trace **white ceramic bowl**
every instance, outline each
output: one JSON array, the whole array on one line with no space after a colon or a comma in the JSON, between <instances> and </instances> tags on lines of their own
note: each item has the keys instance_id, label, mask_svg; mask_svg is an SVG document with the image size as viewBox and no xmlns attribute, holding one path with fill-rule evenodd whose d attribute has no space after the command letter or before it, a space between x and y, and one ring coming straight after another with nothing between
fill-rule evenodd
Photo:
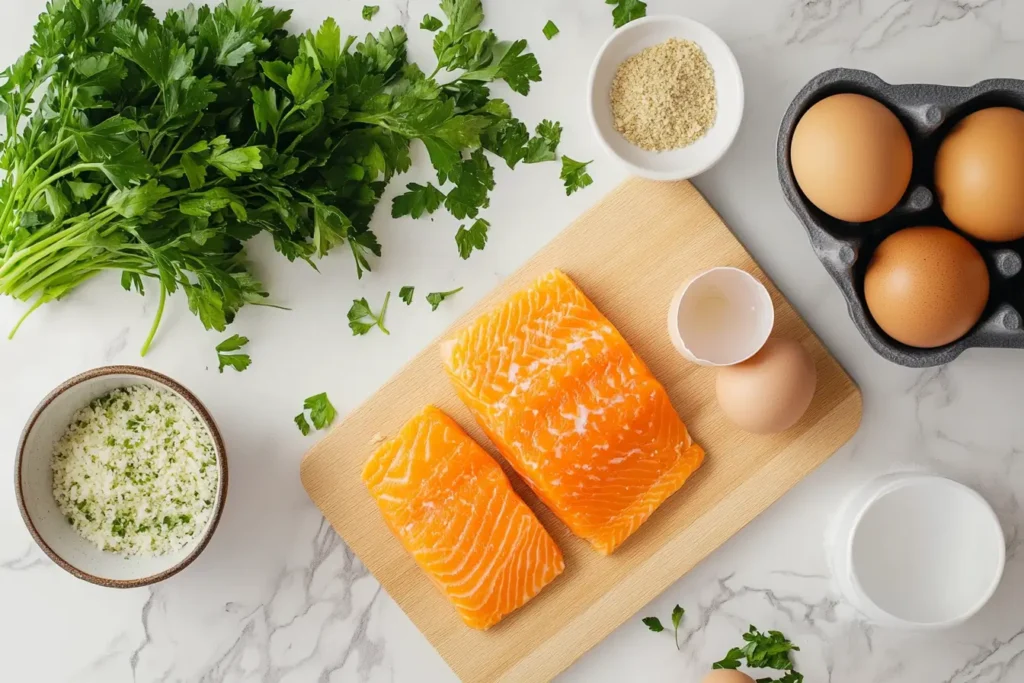
<instances>
[{"instance_id":1,"label":"white ceramic bowl","mask_svg":"<svg viewBox=\"0 0 1024 683\"><path fill-rule=\"evenodd\" d=\"M623 163L633 174L657 180L682 180L698 175L713 166L727 151L739 130L744 106L744 91L742 77L737 61L726 43L708 27L685 17L664 15L647 17L631 22L614 32L600 49L591 69L588 92L588 104L595 133L608 152ZM704 137L687 147L661 152L646 151L630 143L615 129L609 98L612 82L619 65L627 58L646 48L661 43L671 38L691 40L702 48L714 72L717 95L717 119Z\"/></svg>"},{"instance_id":2,"label":"white ceramic bowl","mask_svg":"<svg viewBox=\"0 0 1024 683\"><path fill-rule=\"evenodd\" d=\"M21 437L15 464L16 497L23 518L36 543L58 565L78 578L106 587L129 588L156 583L177 573L192 563L206 547L219 522L227 491L228 477L227 460L222 439L208 411L190 391L164 375L142 368L127 366L111 366L94 369L68 380L48 395L34 411ZM180 550L157 557L126 557L101 550L85 539L64 519L53 497L51 463L54 446L66 429L74 413L94 399L121 387L138 384L154 386L175 392L194 409L212 436L219 474L217 493L211 516L205 528Z\"/></svg>"},{"instance_id":3,"label":"white ceramic bowl","mask_svg":"<svg viewBox=\"0 0 1024 683\"><path fill-rule=\"evenodd\" d=\"M954 627L976 614L993 596L1001 579L1006 559L1005 540L998 519L988 503L976 491L949 479L921 473L904 473L883 476L866 485L847 500L830 525L825 544L835 583L848 602L875 624L896 628L930 630Z\"/></svg>"},{"instance_id":4,"label":"white ceramic bowl","mask_svg":"<svg viewBox=\"0 0 1024 683\"><path fill-rule=\"evenodd\" d=\"M746 271L732 267L716 267L700 273L689 279L675 294L670 304L667 321L669 335L675 349L690 361L705 366L719 367L738 364L754 356L766 343L774 324L774 308L770 295L764 285Z\"/></svg>"}]
</instances>

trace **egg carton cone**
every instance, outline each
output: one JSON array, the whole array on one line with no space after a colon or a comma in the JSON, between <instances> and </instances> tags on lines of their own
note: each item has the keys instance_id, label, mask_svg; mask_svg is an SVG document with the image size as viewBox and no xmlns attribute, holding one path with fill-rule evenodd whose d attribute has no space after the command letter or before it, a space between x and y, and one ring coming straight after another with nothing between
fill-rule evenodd
<instances>
[{"instance_id":1,"label":"egg carton cone","mask_svg":"<svg viewBox=\"0 0 1024 683\"><path fill-rule=\"evenodd\" d=\"M954 227L937 203L934 182L934 160L940 144L948 132L963 118L984 108L1006 106L1024 110L1024 81L1012 79L992 79L967 87L921 84L891 84L867 71L839 68L818 74L799 92L784 115L777 143L777 158L780 183L788 204L806 228L813 249L844 295L851 316L859 331L877 353L895 363L910 367L928 367L946 364L971 347L1024 349L1024 276L1022 272L1024 240L995 243L979 240ZM790 154L794 129L805 112L816 102L839 93L858 93L880 101L898 116L911 138L914 164L910 185L895 209L875 220L861 223L846 222L825 214L805 197L795 181ZM889 337L873 320L864 298L864 275L873 253L880 242L899 229L916 226L938 226L948 228L968 239L984 257L990 274L990 298L980 320L964 337L944 346L926 349L907 346Z\"/></svg>"}]
</instances>

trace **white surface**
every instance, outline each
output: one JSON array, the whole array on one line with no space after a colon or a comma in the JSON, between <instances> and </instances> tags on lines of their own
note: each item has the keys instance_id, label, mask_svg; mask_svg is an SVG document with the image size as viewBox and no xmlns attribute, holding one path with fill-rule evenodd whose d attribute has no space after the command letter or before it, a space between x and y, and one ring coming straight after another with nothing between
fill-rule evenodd
<instances>
[{"instance_id":1,"label":"white surface","mask_svg":"<svg viewBox=\"0 0 1024 683\"><path fill-rule=\"evenodd\" d=\"M590 72L588 99L592 125L605 150L634 174L658 180L677 180L690 178L704 172L720 160L735 139L743 116L744 100L743 80L737 61L726 43L713 31L703 24L679 15L669 14L656 16L650 15L625 25L608 38L597 54ZM690 145L680 149L655 152L644 150L628 142L615 128L609 97L613 80L620 64L628 58L649 47L657 45L672 38L692 41L702 48L714 73L717 101L717 118L704 136Z\"/></svg>"},{"instance_id":2,"label":"white surface","mask_svg":"<svg viewBox=\"0 0 1024 683\"><path fill-rule=\"evenodd\" d=\"M62 436L75 412L97 398L117 389L132 385L143 384L177 392L168 385L135 375L123 374L95 377L73 385L56 397L43 411L26 437L22 469L22 488L27 511L41 537L56 555L80 571L102 579L121 581L145 579L170 570L187 558L208 533L208 524L186 545L177 551L160 556L126 558L114 553L104 552L88 541L66 522L53 497L52 455L56 442ZM224 504L223 496L218 494L210 519L216 517L216 510ZM223 456L215 445L217 461Z\"/></svg>"},{"instance_id":3,"label":"white surface","mask_svg":"<svg viewBox=\"0 0 1024 683\"><path fill-rule=\"evenodd\" d=\"M982 609L996 591L1004 568L1006 543L997 517L984 498L968 487L945 478L915 473L884 475L853 495L835 521L829 544L831 564L836 581L845 598L874 623L897 628L947 628L961 624Z\"/></svg>"},{"instance_id":4,"label":"white surface","mask_svg":"<svg viewBox=\"0 0 1024 683\"><path fill-rule=\"evenodd\" d=\"M746 78L747 114L733 148L695 183L864 390L865 420L854 441L559 678L559 683L692 683L751 625L781 629L802 647L796 658L809 683L1014 683L1024 680L1024 423L1020 414L1024 351L972 350L944 369L913 370L894 366L874 354L850 322L841 294L813 255L804 230L786 206L778 185L774 146L780 119L795 93L815 74L834 66L862 67L893 81L970 84L991 76L1024 76L1024 3L989 0L649 0L650 13L682 12L715 29L733 48ZM197 393L218 421L231 457L231 489L220 527L203 555L187 571L152 589L113 592L79 582L54 566L33 546L15 507L10 472L0 492L0 680L37 683L249 683L453 683L451 672L318 515L300 487L297 463L316 437L302 438L291 421L305 397L326 390L343 414L363 400L461 313L627 175L593 139L586 106L586 78L594 54L611 32L611 7L598 0L485 0L489 24L508 37L528 37L544 69L544 80L527 99L499 90L530 126L549 116L565 123L564 152L592 163L593 186L566 199L555 164L496 169L497 187L485 216L494 223L487 249L462 262L453 243L457 220L392 220L385 209L374 220L386 253L375 272L357 281L349 258L340 252L314 270L271 255L265 242L257 244L252 257L276 301L294 310L246 309L232 331L250 336L254 365L244 373L218 375L213 346L227 336L203 332L179 296L169 301L165 329L144 363L173 376ZM1009 562L997 595L976 618L951 631L922 634L892 631L867 625L831 586L822 541L827 520L843 497L880 474L915 467L934 471L977 488L995 508L1006 532ZM34 313L13 343L0 342L0 436L9 468L19 432L36 401L61 380L107 361L136 362L157 300L123 292L115 278L99 278L65 301ZM354 296L377 304L404 284L417 285L417 303L408 308L393 298L388 324L392 334L352 338L344 316ZM437 13L437 0L384 0L373 27L403 22L411 28L413 57L429 61L431 38L415 28L425 12ZM5 2L0 29L0 63L22 53L42 0ZM346 30L363 31L359 1L280 0L297 9L293 25L307 29L331 13ZM650 634L638 619L656 613L665 622L676 602L687 608L677 652L668 633ZM385 202L407 181L426 181L425 155L417 148L414 171L389 188ZM431 314L422 292L467 287ZM13 323L24 308L0 298L0 330ZM549 18L563 31L549 42L540 33Z\"/></svg>"},{"instance_id":5,"label":"white surface","mask_svg":"<svg viewBox=\"0 0 1024 683\"><path fill-rule=\"evenodd\" d=\"M698 274L680 288L670 304L668 319L669 334L674 347L688 360L704 366L725 366L737 364L750 358L764 346L774 326L774 309L768 290L748 272L730 267L716 267Z\"/></svg>"}]
</instances>

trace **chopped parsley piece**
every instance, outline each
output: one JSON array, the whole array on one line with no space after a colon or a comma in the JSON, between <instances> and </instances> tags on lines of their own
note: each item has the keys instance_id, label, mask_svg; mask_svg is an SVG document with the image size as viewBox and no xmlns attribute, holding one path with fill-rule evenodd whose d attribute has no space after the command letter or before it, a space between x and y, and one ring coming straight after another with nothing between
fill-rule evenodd
<instances>
[{"instance_id":1,"label":"chopped parsley piece","mask_svg":"<svg viewBox=\"0 0 1024 683\"><path fill-rule=\"evenodd\" d=\"M563 155L562 158L562 165L561 178L564 182L567 196L592 184L593 180L586 170L587 166L593 162L580 162Z\"/></svg>"},{"instance_id":2,"label":"chopped parsley piece","mask_svg":"<svg viewBox=\"0 0 1024 683\"><path fill-rule=\"evenodd\" d=\"M336 410L330 401L326 393L322 393L310 397L305 400L303 406L303 411L295 417L294 421L303 435L307 435L311 432L310 423L318 430L322 430L331 424L337 415ZM304 413L309 412L309 422Z\"/></svg>"},{"instance_id":3,"label":"chopped parsley piece","mask_svg":"<svg viewBox=\"0 0 1024 683\"><path fill-rule=\"evenodd\" d=\"M426 300L430 303L432 311L436 311L440 304L448 298L461 291L462 291L463 287L459 287L459 288L445 292L436 292L430 293L426 296Z\"/></svg>"},{"instance_id":4,"label":"chopped parsley piece","mask_svg":"<svg viewBox=\"0 0 1024 683\"><path fill-rule=\"evenodd\" d=\"M479 217L468 230L462 225L458 230L455 238L458 248L461 259L468 259L474 249L478 250L482 250L485 246L487 242L489 222Z\"/></svg>"},{"instance_id":5,"label":"chopped parsley piece","mask_svg":"<svg viewBox=\"0 0 1024 683\"><path fill-rule=\"evenodd\" d=\"M361 14L364 20L369 21L379 12L380 6L368 6L363 6Z\"/></svg>"},{"instance_id":6,"label":"chopped parsley piece","mask_svg":"<svg viewBox=\"0 0 1024 683\"><path fill-rule=\"evenodd\" d=\"M403 286L399 291L399 295L400 299L408 305L412 304L414 293L414 286Z\"/></svg>"},{"instance_id":7,"label":"chopped parsley piece","mask_svg":"<svg viewBox=\"0 0 1024 683\"><path fill-rule=\"evenodd\" d=\"M632 21L646 16L646 3L641 0L606 0L606 4L615 5L613 12L613 22L615 27L619 28Z\"/></svg>"},{"instance_id":8,"label":"chopped parsley piece","mask_svg":"<svg viewBox=\"0 0 1024 683\"><path fill-rule=\"evenodd\" d=\"M364 335L377 326L384 334L389 335L390 333L385 326L384 321L391 294L390 290L386 295L379 315L373 312L365 298L354 300L348 314L349 325L354 336Z\"/></svg>"},{"instance_id":9,"label":"chopped parsley piece","mask_svg":"<svg viewBox=\"0 0 1024 683\"><path fill-rule=\"evenodd\" d=\"M248 354L238 353L230 353L239 350L249 343L249 338L235 334L219 344L216 348L219 364L219 372L223 374L225 367L231 367L238 372L246 370L251 364L251 359Z\"/></svg>"},{"instance_id":10,"label":"chopped parsley piece","mask_svg":"<svg viewBox=\"0 0 1024 683\"><path fill-rule=\"evenodd\" d=\"M438 30L443 24L441 20L429 14L425 14L421 22L420 27L422 29L433 32Z\"/></svg>"},{"instance_id":11,"label":"chopped parsley piece","mask_svg":"<svg viewBox=\"0 0 1024 683\"><path fill-rule=\"evenodd\" d=\"M555 25L553 21L549 20L543 27L543 33L548 40L550 40L554 37L560 32L559 28Z\"/></svg>"}]
</instances>

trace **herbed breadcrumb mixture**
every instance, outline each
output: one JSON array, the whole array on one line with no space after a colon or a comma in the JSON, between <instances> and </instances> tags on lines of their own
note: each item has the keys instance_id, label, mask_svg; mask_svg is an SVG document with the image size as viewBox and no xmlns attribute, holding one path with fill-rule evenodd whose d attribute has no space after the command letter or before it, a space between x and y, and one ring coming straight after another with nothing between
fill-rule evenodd
<instances>
[{"instance_id":1,"label":"herbed breadcrumb mixture","mask_svg":"<svg viewBox=\"0 0 1024 683\"><path fill-rule=\"evenodd\" d=\"M615 128L632 144L649 151L664 151L688 146L704 136L714 123L717 115L717 99L713 70L703 50L695 42L673 38L650 47L627 59L620 65L612 83L610 95Z\"/></svg>"},{"instance_id":2,"label":"herbed breadcrumb mixture","mask_svg":"<svg viewBox=\"0 0 1024 683\"><path fill-rule=\"evenodd\" d=\"M120 388L96 399L75 414L67 430L55 446L52 461L54 499L65 518L83 537L103 550L129 556L153 556L175 551L186 545L209 522L220 478L211 434L187 401L169 390L143 385Z\"/></svg>"}]
</instances>

